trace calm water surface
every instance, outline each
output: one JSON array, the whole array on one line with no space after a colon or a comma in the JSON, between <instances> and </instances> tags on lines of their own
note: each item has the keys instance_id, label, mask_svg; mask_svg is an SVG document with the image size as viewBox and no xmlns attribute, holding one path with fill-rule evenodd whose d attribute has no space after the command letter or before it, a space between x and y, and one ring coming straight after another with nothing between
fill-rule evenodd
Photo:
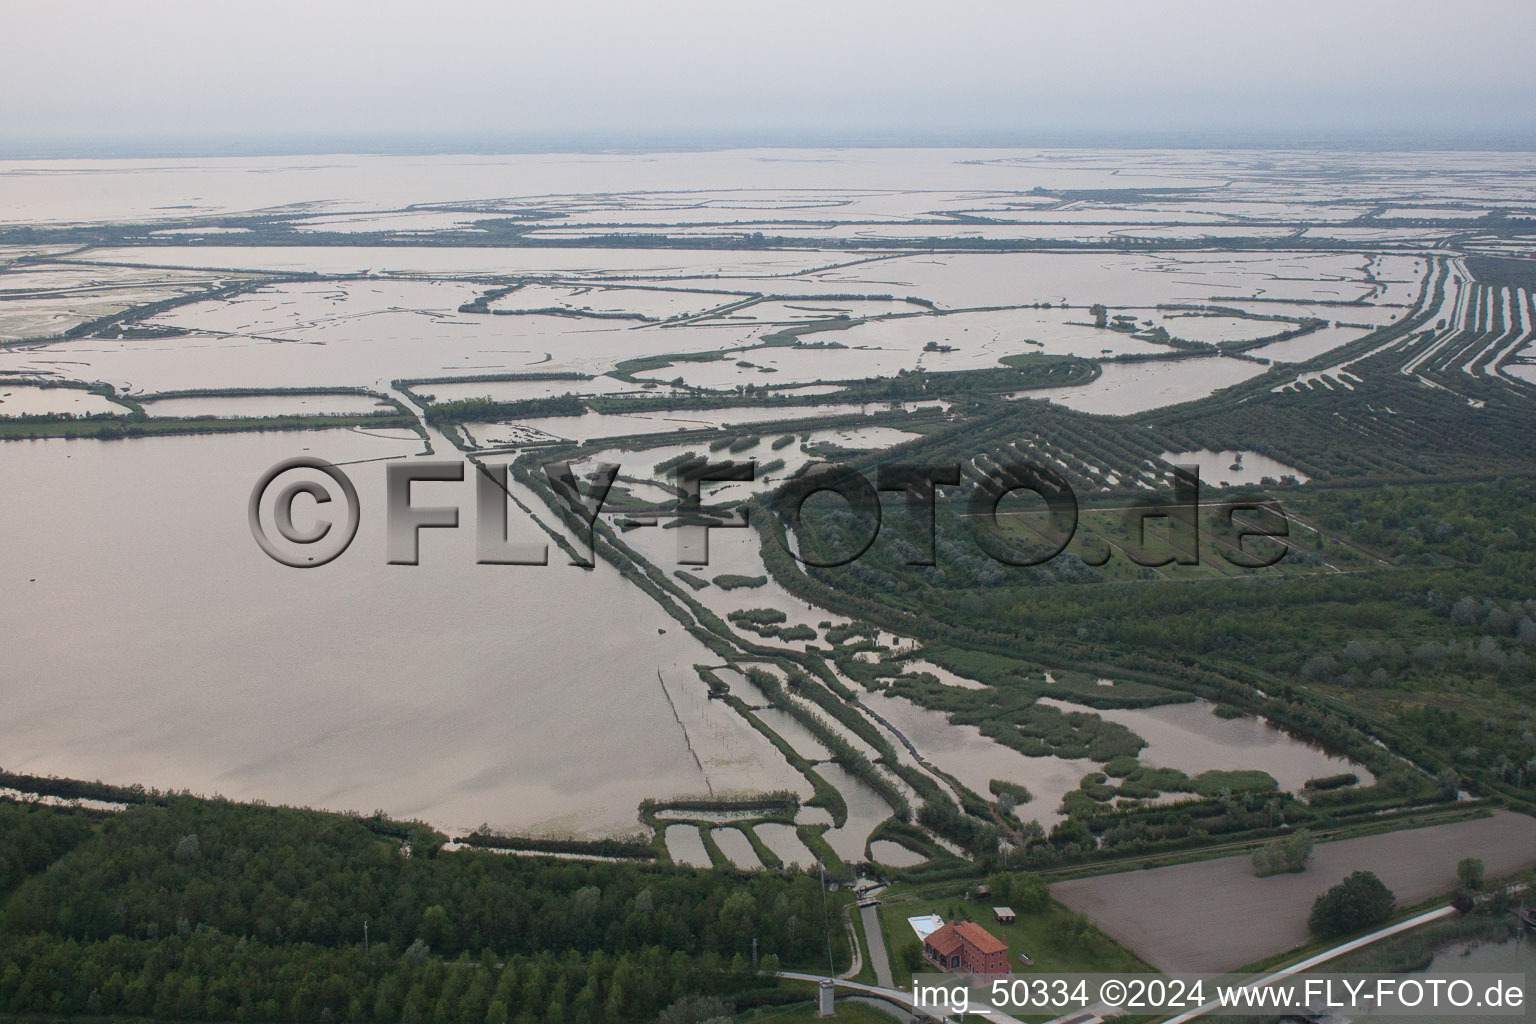
<instances>
[{"instance_id":1,"label":"calm water surface","mask_svg":"<svg viewBox=\"0 0 1536 1024\"><path fill-rule=\"evenodd\" d=\"M0 547L0 584L10 596L0 611L7 652L0 674L0 764L9 769L343 809L383 810L460 830L478 825L584 834L633 830L641 798L806 786L759 735L705 691L692 666L717 660L651 600L604 565L592 572L569 567L557 548L546 567L475 565L472 529L424 533L420 566L386 566L382 539L383 462L419 451L420 443L347 431L128 440L7 442L0 449L9 483L0 493L0 530L29 542ZM362 527L350 551L321 569L299 570L277 565L258 550L246 524L245 503L258 474L278 460L307 452L349 465L363 504ZM416 502L459 502L473 516L473 484L418 484ZM514 539L535 538L513 508Z\"/></svg>"}]
</instances>

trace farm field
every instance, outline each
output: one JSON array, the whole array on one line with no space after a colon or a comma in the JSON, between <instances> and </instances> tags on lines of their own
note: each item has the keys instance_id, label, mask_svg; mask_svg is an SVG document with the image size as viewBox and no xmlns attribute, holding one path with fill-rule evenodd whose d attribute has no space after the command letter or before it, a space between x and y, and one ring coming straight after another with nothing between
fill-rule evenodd
<instances>
[{"instance_id":1,"label":"farm field","mask_svg":"<svg viewBox=\"0 0 1536 1024\"><path fill-rule=\"evenodd\" d=\"M1490 817L1318 844L1306 872L1255 878L1249 856L1236 856L1062 882L1051 885L1052 897L1093 920L1102 929L1161 970L1172 972L1221 972L1303 944L1309 939L1305 921L1315 898L1356 870L1372 871L1392 890L1402 908L1456 888L1456 863L1466 855L1483 858L1491 878L1515 874L1536 864L1536 822L1523 815L1496 812Z\"/></svg>"}]
</instances>

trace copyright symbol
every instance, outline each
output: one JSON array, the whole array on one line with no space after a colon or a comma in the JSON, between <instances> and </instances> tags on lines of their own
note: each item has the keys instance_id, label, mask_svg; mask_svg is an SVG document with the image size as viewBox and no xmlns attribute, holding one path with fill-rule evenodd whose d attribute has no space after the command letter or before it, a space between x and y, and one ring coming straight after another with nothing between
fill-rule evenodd
<instances>
[{"instance_id":1,"label":"copyright symbol","mask_svg":"<svg viewBox=\"0 0 1536 1024\"><path fill-rule=\"evenodd\" d=\"M267 470L257 482L251 494L248 507L249 524L256 542L267 555L279 563L292 567L307 568L324 565L344 552L355 538L360 518L360 505L357 493L350 479L334 465L318 458L303 456L281 462ZM333 533L334 521L321 518L306 530L295 524L293 515L295 499L301 494L310 497L317 506L333 502L331 488L317 476L324 476L339 489L346 508L346 524ZM280 545L263 522L263 511L268 513L278 535L287 545ZM295 478L276 488L278 478L292 473ZM299 469L313 472L298 474ZM269 503L268 494L276 494Z\"/></svg>"},{"instance_id":2,"label":"copyright symbol","mask_svg":"<svg viewBox=\"0 0 1536 1024\"><path fill-rule=\"evenodd\" d=\"M1124 1002L1127 993L1125 983L1111 978L1101 988L1100 1001L1107 1006L1117 1006Z\"/></svg>"}]
</instances>

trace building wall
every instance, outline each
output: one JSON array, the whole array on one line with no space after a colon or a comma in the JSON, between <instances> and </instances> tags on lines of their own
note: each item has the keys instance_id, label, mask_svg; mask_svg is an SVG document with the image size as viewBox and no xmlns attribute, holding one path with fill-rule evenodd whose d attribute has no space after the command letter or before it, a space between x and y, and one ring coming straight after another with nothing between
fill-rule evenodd
<instances>
[{"instance_id":1,"label":"building wall","mask_svg":"<svg viewBox=\"0 0 1536 1024\"><path fill-rule=\"evenodd\" d=\"M934 948L925 942L923 950L928 959L948 969L964 971L977 974L997 974L1008 973L1007 951L989 954L983 954L972 944L961 936L962 944L957 954L947 957L940 956Z\"/></svg>"},{"instance_id":2,"label":"building wall","mask_svg":"<svg viewBox=\"0 0 1536 1024\"><path fill-rule=\"evenodd\" d=\"M974 946L967 944L962 947L963 968L971 973L986 974L1007 973L1006 953L981 954Z\"/></svg>"}]
</instances>

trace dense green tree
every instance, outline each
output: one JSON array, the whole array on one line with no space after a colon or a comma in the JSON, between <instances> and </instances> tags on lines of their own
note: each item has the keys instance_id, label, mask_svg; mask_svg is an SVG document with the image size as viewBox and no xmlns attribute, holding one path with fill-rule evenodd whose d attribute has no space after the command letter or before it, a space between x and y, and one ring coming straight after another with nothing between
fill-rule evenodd
<instances>
[{"instance_id":1,"label":"dense green tree","mask_svg":"<svg viewBox=\"0 0 1536 1024\"><path fill-rule=\"evenodd\" d=\"M1458 878L1467 890L1476 891L1483 889L1485 869L1484 862L1478 857L1467 857L1458 862L1457 869Z\"/></svg>"},{"instance_id":2,"label":"dense green tree","mask_svg":"<svg viewBox=\"0 0 1536 1024\"><path fill-rule=\"evenodd\" d=\"M0 908L0 1013L60 1016L89 1013L191 1020L249 1019L362 1024L498 1024L560 1015L565 1021L643 1021L685 996L762 985L746 961L752 942L782 963L825 963L825 935L804 922L820 920L820 891L814 876L761 873L750 877L633 863L585 862L436 851L424 841L403 857L398 841L358 819L323 813L170 797L106 817L69 809L0 804L0 827L20 880ZM190 835L198 836L198 856L177 855ZM846 933L832 935L837 955L847 957ZM369 921L370 947L361 945L364 918Z\"/></svg>"},{"instance_id":3,"label":"dense green tree","mask_svg":"<svg viewBox=\"0 0 1536 1024\"><path fill-rule=\"evenodd\" d=\"M1318 897L1309 916L1308 925L1313 934L1324 939L1335 938L1385 921L1391 915L1395 901L1394 896L1374 873L1366 871L1356 871L1343 881Z\"/></svg>"},{"instance_id":4,"label":"dense green tree","mask_svg":"<svg viewBox=\"0 0 1536 1024\"><path fill-rule=\"evenodd\" d=\"M1312 856L1314 842L1310 832L1305 829L1299 829L1291 834L1270 841L1253 854L1252 861L1256 874L1263 876L1282 873L1304 872Z\"/></svg>"}]
</instances>

